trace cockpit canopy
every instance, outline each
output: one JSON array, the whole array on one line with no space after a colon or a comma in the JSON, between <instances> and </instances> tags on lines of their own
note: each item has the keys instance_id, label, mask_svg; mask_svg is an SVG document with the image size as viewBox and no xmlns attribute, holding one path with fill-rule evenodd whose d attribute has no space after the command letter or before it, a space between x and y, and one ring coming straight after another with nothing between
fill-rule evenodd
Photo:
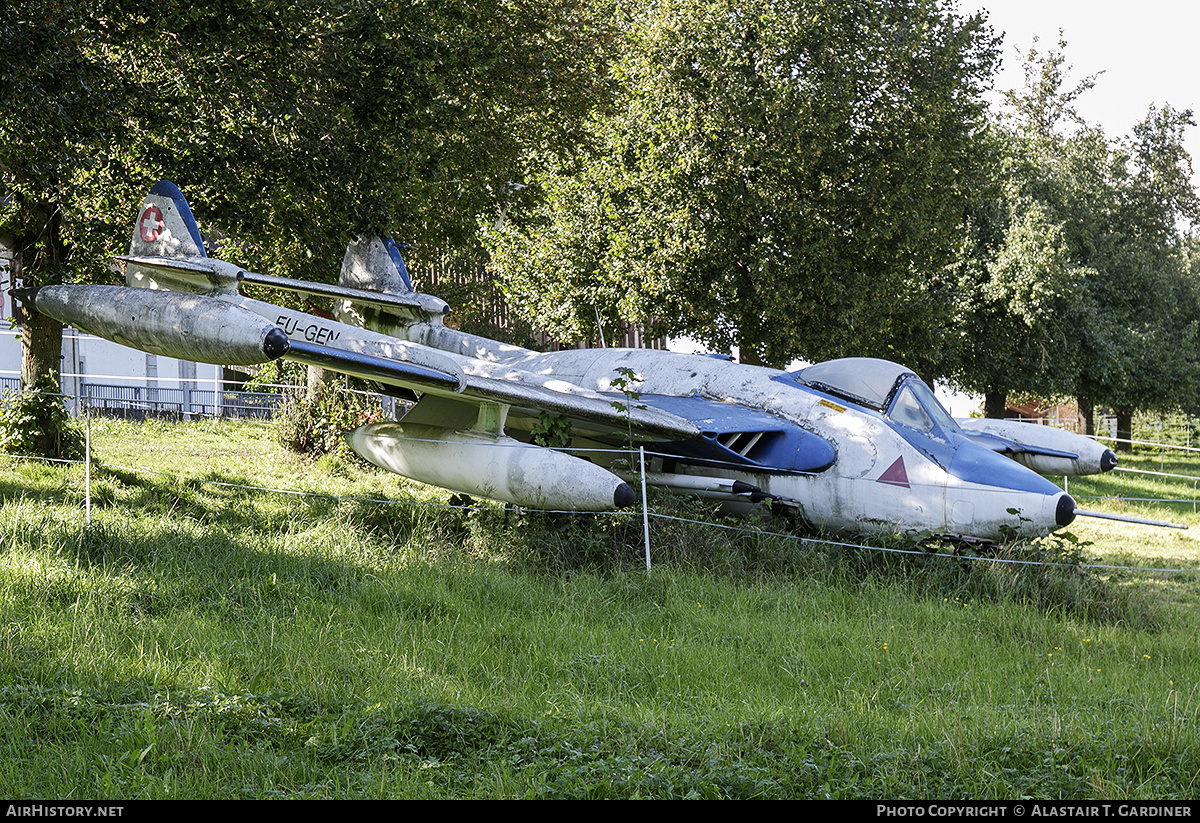
<instances>
[{"instance_id":1,"label":"cockpit canopy","mask_svg":"<svg viewBox=\"0 0 1200 823\"><path fill-rule=\"evenodd\" d=\"M885 412L903 377L916 375L910 369L890 361L874 358L843 358L816 364L797 371L792 376L796 381L812 388L881 412Z\"/></svg>"},{"instance_id":2,"label":"cockpit canopy","mask_svg":"<svg viewBox=\"0 0 1200 823\"><path fill-rule=\"evenodd\" d=\"M893 362L875 358L843 358L813 365L800 370L791 375L797 382L817 390L885 414L895 422L923 432L932 432L936 427L948 432L959 428L926 384L911 370Z\"/></svg>"}]
</instances>

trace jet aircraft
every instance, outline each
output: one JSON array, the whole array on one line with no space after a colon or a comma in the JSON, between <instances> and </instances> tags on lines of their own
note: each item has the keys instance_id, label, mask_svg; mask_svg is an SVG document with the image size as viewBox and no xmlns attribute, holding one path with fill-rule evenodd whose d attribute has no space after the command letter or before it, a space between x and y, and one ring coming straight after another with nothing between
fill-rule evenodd
<instances>
[{"instance_id":1,"label":"jet aircraft","mask_svg":"<svg viewBox=\"0 0 1200 823\"><path fill-rule=\"evenodd\" d=\"M769 500L816 528L843 534L908 531L987 541L1046 534L1085 514L1068 494L1037 472L1065 475L1105 472L1117 464L1113 452L1090 438L1043 426L997 421L955 421L916 374L895 362L846 357L790 372L659 350L611 348L538 352L458 331L446 325L447 303L414 290L399 249L388 237L368 237L349 245L336 287L256 273L208 255L188 203L175 185L165 180L152 188L140 208L128 254L115 258L127 285L50 286L13 292L23 303L76 328L140 350L188 360L229 365L264 363L280 357L375 381L416 401L401 419L367 424L347 434L349 445L369 462L423 483L533 509L607 511L635 503L630 442L645 449L645 481L677 493L706 497L743 512ZM243 296L238 290L243 282L333 299L334 320ZM570 437L566 447L550 448L537 435L548 423Z\"/></svg>"}]
</instances>

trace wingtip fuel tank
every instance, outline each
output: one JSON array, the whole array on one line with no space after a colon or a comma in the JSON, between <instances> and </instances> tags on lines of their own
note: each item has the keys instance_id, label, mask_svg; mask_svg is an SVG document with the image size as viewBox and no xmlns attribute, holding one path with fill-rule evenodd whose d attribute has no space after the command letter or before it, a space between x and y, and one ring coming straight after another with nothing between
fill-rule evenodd
<instances>
[{"instance_id":1,"label":"wingtip fuel tank","mask_svg":"<svg viewBox=\"0 0 1200 823\"><path fill-rule=\"evenodd\" d=\"M603 468L578 457L509 438L470 431L459 431L428 425L381 422L358 427L347 435L348 443L355 452L373 464L418 481L469 494L531 508L572 511L606 511L632 504L636 495L625 481Z\"/></svg>"},{"instance_id":2,"label":"wingtip fuel tank","mask_svg":"<svg viewBox=\"0 0 1200 823\"><path fill-rule=\"evenodd\" d=\"M956 421L968 434L983 435L983 442L994 441L989 444L995 450L1006 454L1017 462L1041 474L1068 476L1099 474L1113 470L1119 463L1115 453L1105 445L1087 436L1050 426L1005 419L969 418Z\"/></svg>"},{"instance_id":3,"label":"wingtip fuel tank","mask_svg":"<svg viewBox=\"0 0 1200 823\"><path fill-rule=\"evenodd\" d=\"M47 286L13 291L13 297L43 314L88 333L143 351L179 359L230 365L252 365L272 361L286 354L290 347L288 336L281 328L255 313L224 300L198 295L116 286Z\"/></svg>"}]
</instances>

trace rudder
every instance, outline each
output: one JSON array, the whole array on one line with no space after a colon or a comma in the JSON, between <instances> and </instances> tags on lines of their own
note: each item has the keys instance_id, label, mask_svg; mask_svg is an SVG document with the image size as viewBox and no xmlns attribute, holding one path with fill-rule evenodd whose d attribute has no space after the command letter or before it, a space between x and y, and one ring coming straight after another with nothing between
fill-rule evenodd
<instances>
[{"instance_id":1,"label":"rudder","mask_svg":"<svg viewBox=\"0 0 1200 823\"><path fill-rule=\"evenodd\" d=\"M136 257L148 257L185 258L206 257L203 241L188 203L176 185L164 179L153 186L143 201L133 230L129 255Z\"/></svg>"}]
</instances>

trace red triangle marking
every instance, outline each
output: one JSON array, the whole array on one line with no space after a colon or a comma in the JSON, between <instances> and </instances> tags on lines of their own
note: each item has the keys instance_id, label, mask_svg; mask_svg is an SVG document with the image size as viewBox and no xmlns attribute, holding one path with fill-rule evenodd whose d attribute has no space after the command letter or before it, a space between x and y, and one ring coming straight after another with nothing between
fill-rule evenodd
<instances>
[{"instance_id":1,"label":"red triangle marking","mask_svg":"<svg viewBox=\"0 0 1200 823\"><path fill-rule=\"evenodd\" d=\"M902 455L878 478L877 482L909 488L910 487Z\"/></svg>"}]
</instances>

